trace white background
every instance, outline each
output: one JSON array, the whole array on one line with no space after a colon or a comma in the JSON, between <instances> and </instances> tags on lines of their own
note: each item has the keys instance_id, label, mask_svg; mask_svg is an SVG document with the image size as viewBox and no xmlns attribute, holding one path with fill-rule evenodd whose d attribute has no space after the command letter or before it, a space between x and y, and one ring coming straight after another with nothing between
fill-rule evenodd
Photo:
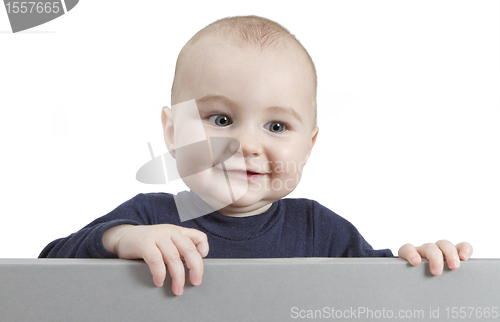
<instances>
[{"instance_id":1,"label":"white background","mask_svg":"<svg viewBox=\"0 0 500 322\"><path fill-rule=\"evenodd\" d=\"M57 19L22 33L12 34L5 9L0 7L0 157L1 188L0 257L36 257L46 244L57 238L66 236L141 192L165 191L175 193L185 189L181 183L155 186L136 183L135 172L151 158L146 142L151 142L156 155L165 152L160 121L161 107L170 104L170 91L177 54L188 39L207 24L226 16L256 14L275 20L295 34L313 58L318 72L318 114L319 136L301 183L290 196L315 199L353 223L374 248L389 248L396 254L399 247L408 242L420 244L446 238L455 243L468 240L475 248L474 257L500 257L500 238L497 225L500 212L500 2L483 0L463 1L267 1L247 1L245 5L234 1L98 1L82 0L72 11Z\"/></svg>"}]
</instances>

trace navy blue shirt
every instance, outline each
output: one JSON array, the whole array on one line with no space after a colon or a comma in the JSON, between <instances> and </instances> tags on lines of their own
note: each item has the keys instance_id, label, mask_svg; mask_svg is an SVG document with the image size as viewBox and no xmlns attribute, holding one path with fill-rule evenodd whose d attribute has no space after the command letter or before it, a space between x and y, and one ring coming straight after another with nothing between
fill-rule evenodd
<instances>
[{"instance_id":1,"label":"navy blue shirt","mask_svg":"<svg viewBox=\"0 0 500 322\"><path fill-rule=\"evenodd\" d=\"M103 233L109 228L122 224L144 225L171 224L197 229L207 234L210 249L207 258L280 258L303 257L394 257L390 249L375 250L370 246L351 223L315 201L307 199L283 199L276 201L265 213L244 217L231 217L215 212L193 219L181 222L172 193L147 193L138 195L120 205L108 214L97 219L77 232L65 238L55 240L44 248L39 257L80 258L117 258L114 254L106 250L102 243Z\"/></svg>"}]
</instances>

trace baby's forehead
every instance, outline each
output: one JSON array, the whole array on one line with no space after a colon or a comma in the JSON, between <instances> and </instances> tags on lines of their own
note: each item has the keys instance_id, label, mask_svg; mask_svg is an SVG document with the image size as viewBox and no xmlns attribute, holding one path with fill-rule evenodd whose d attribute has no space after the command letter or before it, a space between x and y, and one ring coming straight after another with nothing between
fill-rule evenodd
<instances>
[{"instance_id":1,"label":"baby's forehead","mask_svg":"<svg viewBox=\"0 0 500 322\"><path fill-rule=\"evenodd\" d=\"M290 38L283 35L280 39L270 44L263 44L249 41L236 37L228 35L226 38L224 35L212 34L208 34L201 36L187 48L189 52L193 52L198 51L202 53L207 47L215 45L225 45L234 47L239 49L242 53L260 51L286 57L289 56L296 56L306 60L308 55L303 55L304 51L300 44Z\"/></svg>"},{"instance_id":2,"label":"baby's forehead","mask_svg":"<svg viewBox=\"0 0 500 322\"><path fill-rule=\"evenodd\" d=\"M243 59L252 55L257 51L265 51L270 54L270 60L277 59L285 64L283 69L277 71L271 68L262 68L257 74L269 80L276 79L275 83L270 83L271 87L277 86L277 91L265 91L266 95L271 95L275 97L274 101L291 103L284 106L296 105L300 101L304 102L295 108L304 121L310 119L316 124L315 92L311 70L307 67L297 69L290 64L290 69L287 62L299 59L303 60L302 65L307 65L306 57L300 57L300 52L296 47L289 50L282 50L274 48L260 48L250 45L241 46L233 42L221 39L217 40L208 37L193 45L193 51L186 58L184 65L186 70L179 72L185 75L179 77L179 88L182 98L179 102L189 99L195 99L202 106L227 106L239 110L239 104L233 104L219 97L214 97L208 100L203 97L214 89L219 93L228 91L229 97L243 102L230 94L231 90L238 87L232 87L234 79L230 73L224 72L219 72L222 64L232 65L218 55L220 51L208 50L215 43L229 45L236 48L233 55L241 54ZM285 71L286 75L293 75L285 70L294 70L294 73L301 73L296 77L287 77L291 84L298 84L302 82L302 86L293 86L294 90L283 92L286 88L281 85L281 71ZM257 91L261 85L253 82L247 83L245 88L250 92ZM209 86L206 82L200 83L200 68L203 69L204 79L210 79ZM212 90L199 90L200 85L204 88L208 85ZM254 70L250 68L243 71L252 73ZM201 65L196 62L203 61ZM226 70L233 70L231 67ZM273 102L268 105L273 106ZM301 100L293 99L294 97Z\"/></svg>"},{"instance_id":3,"label":"baby's forehead","mask_svg":"<svg viewBox=\"0 0 500 322\"><path fill-rule=\"evenodd\" d=\"M230 38L225 38L215 35L206 35L191 45L186 52L179 65L177 71L181 76L195 73L199 73L201 67L206 68L212 72L206 75L218 74L219 68L228 66L234 61L228 62L225 57L235 58L241 61L241 66L252 64L248 61L258 57L264 57L268 61L278 61L280 65L284 66L284 70L294 71L296 76L310 82L305 86L309 87L309 83L314 89L314 94L316 91L316 76L315 69L307 54L300 45L290 40L278 45L264 47L251 43L246 43ZM276 73L275 69L270 68L260 70L269 75ZM226 54L230 52L229 56Z\"/></svg>"},{"instance_id":4,"label":"baby's forehead","mask_svg":"<svg viewBox=\"0 0 500 322\"><path fill-rule=\"evenodd\" d=\"M295 65L299 64L306 67L298 69L300 75L298 77L306 81L302 89L310 94L311 107L309 111L316 124L316 71L313 63L308 53L302 46L293 36L284 34L275 34L273 41L257 41L256 39L250 40L241 37L241 34L235 33L230 29L205 32L195 35L184 47L179 55L176 68L176 73L172 90L172 105L187 99L200 98L195 95L179 95L181 91L185 93L186 88L191 88L194 84L188 80L188 75L198 74L201 66L216 66L215 61L220 65L224 50L231 50L231 54L235 56L239 55L251 57L255 54L270 54L270 59L277 59L282 62L290 63L290 70ZM210 50L216 46L218 50ZM198 63L202 61L202 65ZM213 68L209 69L213 72ZM209 75L215 75L211 73Z\"/></svg>"}]
</instances>

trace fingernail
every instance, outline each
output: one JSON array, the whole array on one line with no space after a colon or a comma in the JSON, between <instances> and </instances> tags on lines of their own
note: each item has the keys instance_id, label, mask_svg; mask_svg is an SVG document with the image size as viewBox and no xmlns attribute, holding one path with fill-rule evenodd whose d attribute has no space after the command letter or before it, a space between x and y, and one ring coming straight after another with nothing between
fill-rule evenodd
<instances>
[{"instance_id":1,"label":"fingernail","mask_svg":"<svg viewBox=\"0 0 500 322\"><path fill-rule=\"evenodd\" d=\"M468 260L470 255L466 252L464 252L463 254L462 252L462 257L464 260Z\"/></svg>"},{"instance_id":2,"label":"fingernail","mask_svg":"<svg viewBox=\"0 0 500 322\"><path fill-rule=\"evenodd\" d=\"M452 260L447 264L449 264L449 268L451 269L458 268L458 265L456 260Z\"/></svg>"}]
</instances>

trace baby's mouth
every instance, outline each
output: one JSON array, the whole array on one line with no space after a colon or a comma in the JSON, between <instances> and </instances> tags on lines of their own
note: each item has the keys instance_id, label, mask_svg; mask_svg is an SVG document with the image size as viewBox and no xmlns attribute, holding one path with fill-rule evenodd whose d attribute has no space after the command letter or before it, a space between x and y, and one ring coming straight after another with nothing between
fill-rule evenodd
<instances>
[{"instance_id":1,"label":"baby's mouth","mask_svg":"<svg viewBox=\"0 0 500 322\"><path fill-rule=\"evenodd\" d=\"M254 180L262 177L265 176L265 173L253 172L255 171L247 170L229 170L227 169L226 171L229 176L233 176L236 178L247 180Z\"/></svg>"}]
</instances>

